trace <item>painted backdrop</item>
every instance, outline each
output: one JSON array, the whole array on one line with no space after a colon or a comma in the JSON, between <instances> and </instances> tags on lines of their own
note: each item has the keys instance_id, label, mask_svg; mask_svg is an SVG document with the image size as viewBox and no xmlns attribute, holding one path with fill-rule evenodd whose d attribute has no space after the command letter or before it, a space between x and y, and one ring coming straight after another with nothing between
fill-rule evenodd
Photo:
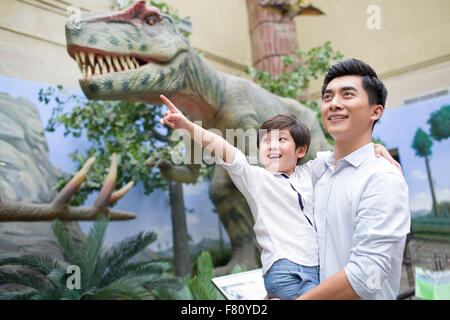
<instances>
[{"instance_id":1,"label":"painted backdrop","mask_svg":"<svg viewBox=\"0 0 450 320\"><path fill-rule=\"evenodd\" d=\"M116 205L114 209L130 211L136 214L137 218L129 221L111 222L106 233L106 242L115 242L144 230L154 230L158 236L158 240L149 246L154 251L165 250L172 247L172 231L168 193L158 190L148 196L144 196L144 188L139 183ZM214 207L208 196L209 184L204 182L194 184L184 184L183 189L187 216L188 232L191 236L194 245L206 239L219 239L219 222L218 217L213 211ZM89 144L84 138L75 139L69 136L64 137L63 128L59 128L54 132L45 132L49 149L49 161L63 171L71 174L75 168L68 155L76 149L87 149ZM38 101L39 90L49 88L48 84L0 76L0 92L4 92L14 97L24 97L33 103L38 109L44 129L51 116L52 108ZM97 193L92 193L83 206L91 206L97 197ZM79 222L82 230L87 232L93 222ZM221 225L224 241L229 242L227 234ZM79 96L85 96L80 90L71 91Z\"/></svg>"}]
</instances>

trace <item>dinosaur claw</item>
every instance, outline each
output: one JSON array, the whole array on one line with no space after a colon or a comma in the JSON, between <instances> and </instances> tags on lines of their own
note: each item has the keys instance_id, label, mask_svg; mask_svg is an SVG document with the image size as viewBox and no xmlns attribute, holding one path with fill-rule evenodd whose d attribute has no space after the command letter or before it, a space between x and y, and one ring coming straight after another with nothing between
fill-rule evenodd
<instances>
[{"instance_id":1,"label":"dinosaur claw","mask_svg":"<svg viewBox=\"0 0 450 320\"><path fill-rule=\"evenodd\" d=\"M95 157L90 157L86 162L80 170L64 187L58 194L52 203L52 206L57 207L66 206L69 202L73 195L78 191L88 172L92 166L95 160Z\"/></svg>"},{"instance_id":2,"label":"dinosaur claw","mask_svg":"<svg viewBox=\"0 0 450 320\"><path fill-rule=\"evenodd\" d=\"M108 176L101 190L93 208L77 207L68 206L68 203L74 194L78 191L88 172L95 161L95 157L89 158L80 170L58 194L54 201L49 204L36 204L22 203L8 200L0 201L0 222L9 221L50 221L57 218L63 221L84 221L95 220L98 214L107 214L110 220L126 220L135 219L137 215L125 211L109 210L108 206L114 204L130 190L134 183L130 182L118 191L112 192L115 185L117 174L117 168L116 155L112 154L111 164Z\"/></svg>"},{"instance_id":3,"label":"dinosaur claw","mask_svg":"<svg viewBox=\"0 0 450 320\"><path fill-rule=\"evenodd\" d=\"M116 181L117 173L117 165L116 156L114 153L112 156L110 168L108 175L104 183L94 204L94 208L103 209L101 208L105 208L109 207L111 195L114 189Z\"/></svg>"},{"instance_id":4,"label":"dinosaur claw","mask_svg":"<svg viewBox=\"0 0 450 320\"><path fill-rule=\"evenodd\" d=\"M114 204L121 198L133 187L134 183L135 182L131 181L119 190L112 193L110 198L109 205L113 205Z\"/></svg>"}]
</instances>

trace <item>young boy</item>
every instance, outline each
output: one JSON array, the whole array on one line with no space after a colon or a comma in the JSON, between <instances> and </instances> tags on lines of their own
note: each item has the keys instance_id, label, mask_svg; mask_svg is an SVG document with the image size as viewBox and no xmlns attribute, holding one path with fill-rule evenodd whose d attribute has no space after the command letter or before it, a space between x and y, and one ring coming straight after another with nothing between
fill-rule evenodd
<instances>
[{"instance_id":1,"label":"young boy","mask_svg":"<svg viewBox=\"0 0 450 320\"><path fill-rule=\"evenodd\" d=\"M191 122L165 97L161 95L161 99L170 108L161 122L175 129L185 129L195 141L204 147L211 148L227 170L234 183L244 196L248 203L255 220L254 228L257 240L262 249L261 258L265 287L269 298L294 299L312 289L319 284L318 240L313 217L313 183L316 178L315 173L325 170L322 160L314 160L297 167L298 160L304 157L310 144L309 130L297 120L295 116L279 115L264 122L260 129L259 144L259 158L265 169L248 163L244 154L221 137L212 133Z\"/></svg>"}]
</instances>

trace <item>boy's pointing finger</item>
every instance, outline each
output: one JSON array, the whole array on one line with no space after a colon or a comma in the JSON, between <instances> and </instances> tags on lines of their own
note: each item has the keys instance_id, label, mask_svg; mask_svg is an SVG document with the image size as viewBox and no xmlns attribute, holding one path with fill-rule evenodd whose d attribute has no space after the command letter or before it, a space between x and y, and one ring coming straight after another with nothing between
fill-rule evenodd
<instances>
[{"instance_id":1,"label":"boy's pointing finger","mask_svg":"<svg viewBox=\"0 0 450 320\"><path fill-rule=\"evenodd\" d=\"M176 107L168 98L163 95L160 95L161 100L167 105L171 112L180 112Z\"/></svg>"}]
</instances>

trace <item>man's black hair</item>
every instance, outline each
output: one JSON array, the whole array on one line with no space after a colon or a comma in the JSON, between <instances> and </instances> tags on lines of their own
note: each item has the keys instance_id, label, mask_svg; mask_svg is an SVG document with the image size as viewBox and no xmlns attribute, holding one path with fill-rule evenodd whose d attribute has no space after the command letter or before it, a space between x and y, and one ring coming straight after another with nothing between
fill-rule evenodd
<instances>
[{"instance_id":1,"label":"man's black hair","mask_svg":"<svg viewBox=\"0 0 450 320\"><path fill-rule=\"evenodd\" d=\"M322 90L322 100L328 84L335 78L350 75L362 76L362 84L368 95L370 105L375 104L385 106L387 95L387 90L384 84L379 80L375 71L368 64L356 59L349 59L334 65L329 69L324 79Z\"/></svg>"}]
</instances>

